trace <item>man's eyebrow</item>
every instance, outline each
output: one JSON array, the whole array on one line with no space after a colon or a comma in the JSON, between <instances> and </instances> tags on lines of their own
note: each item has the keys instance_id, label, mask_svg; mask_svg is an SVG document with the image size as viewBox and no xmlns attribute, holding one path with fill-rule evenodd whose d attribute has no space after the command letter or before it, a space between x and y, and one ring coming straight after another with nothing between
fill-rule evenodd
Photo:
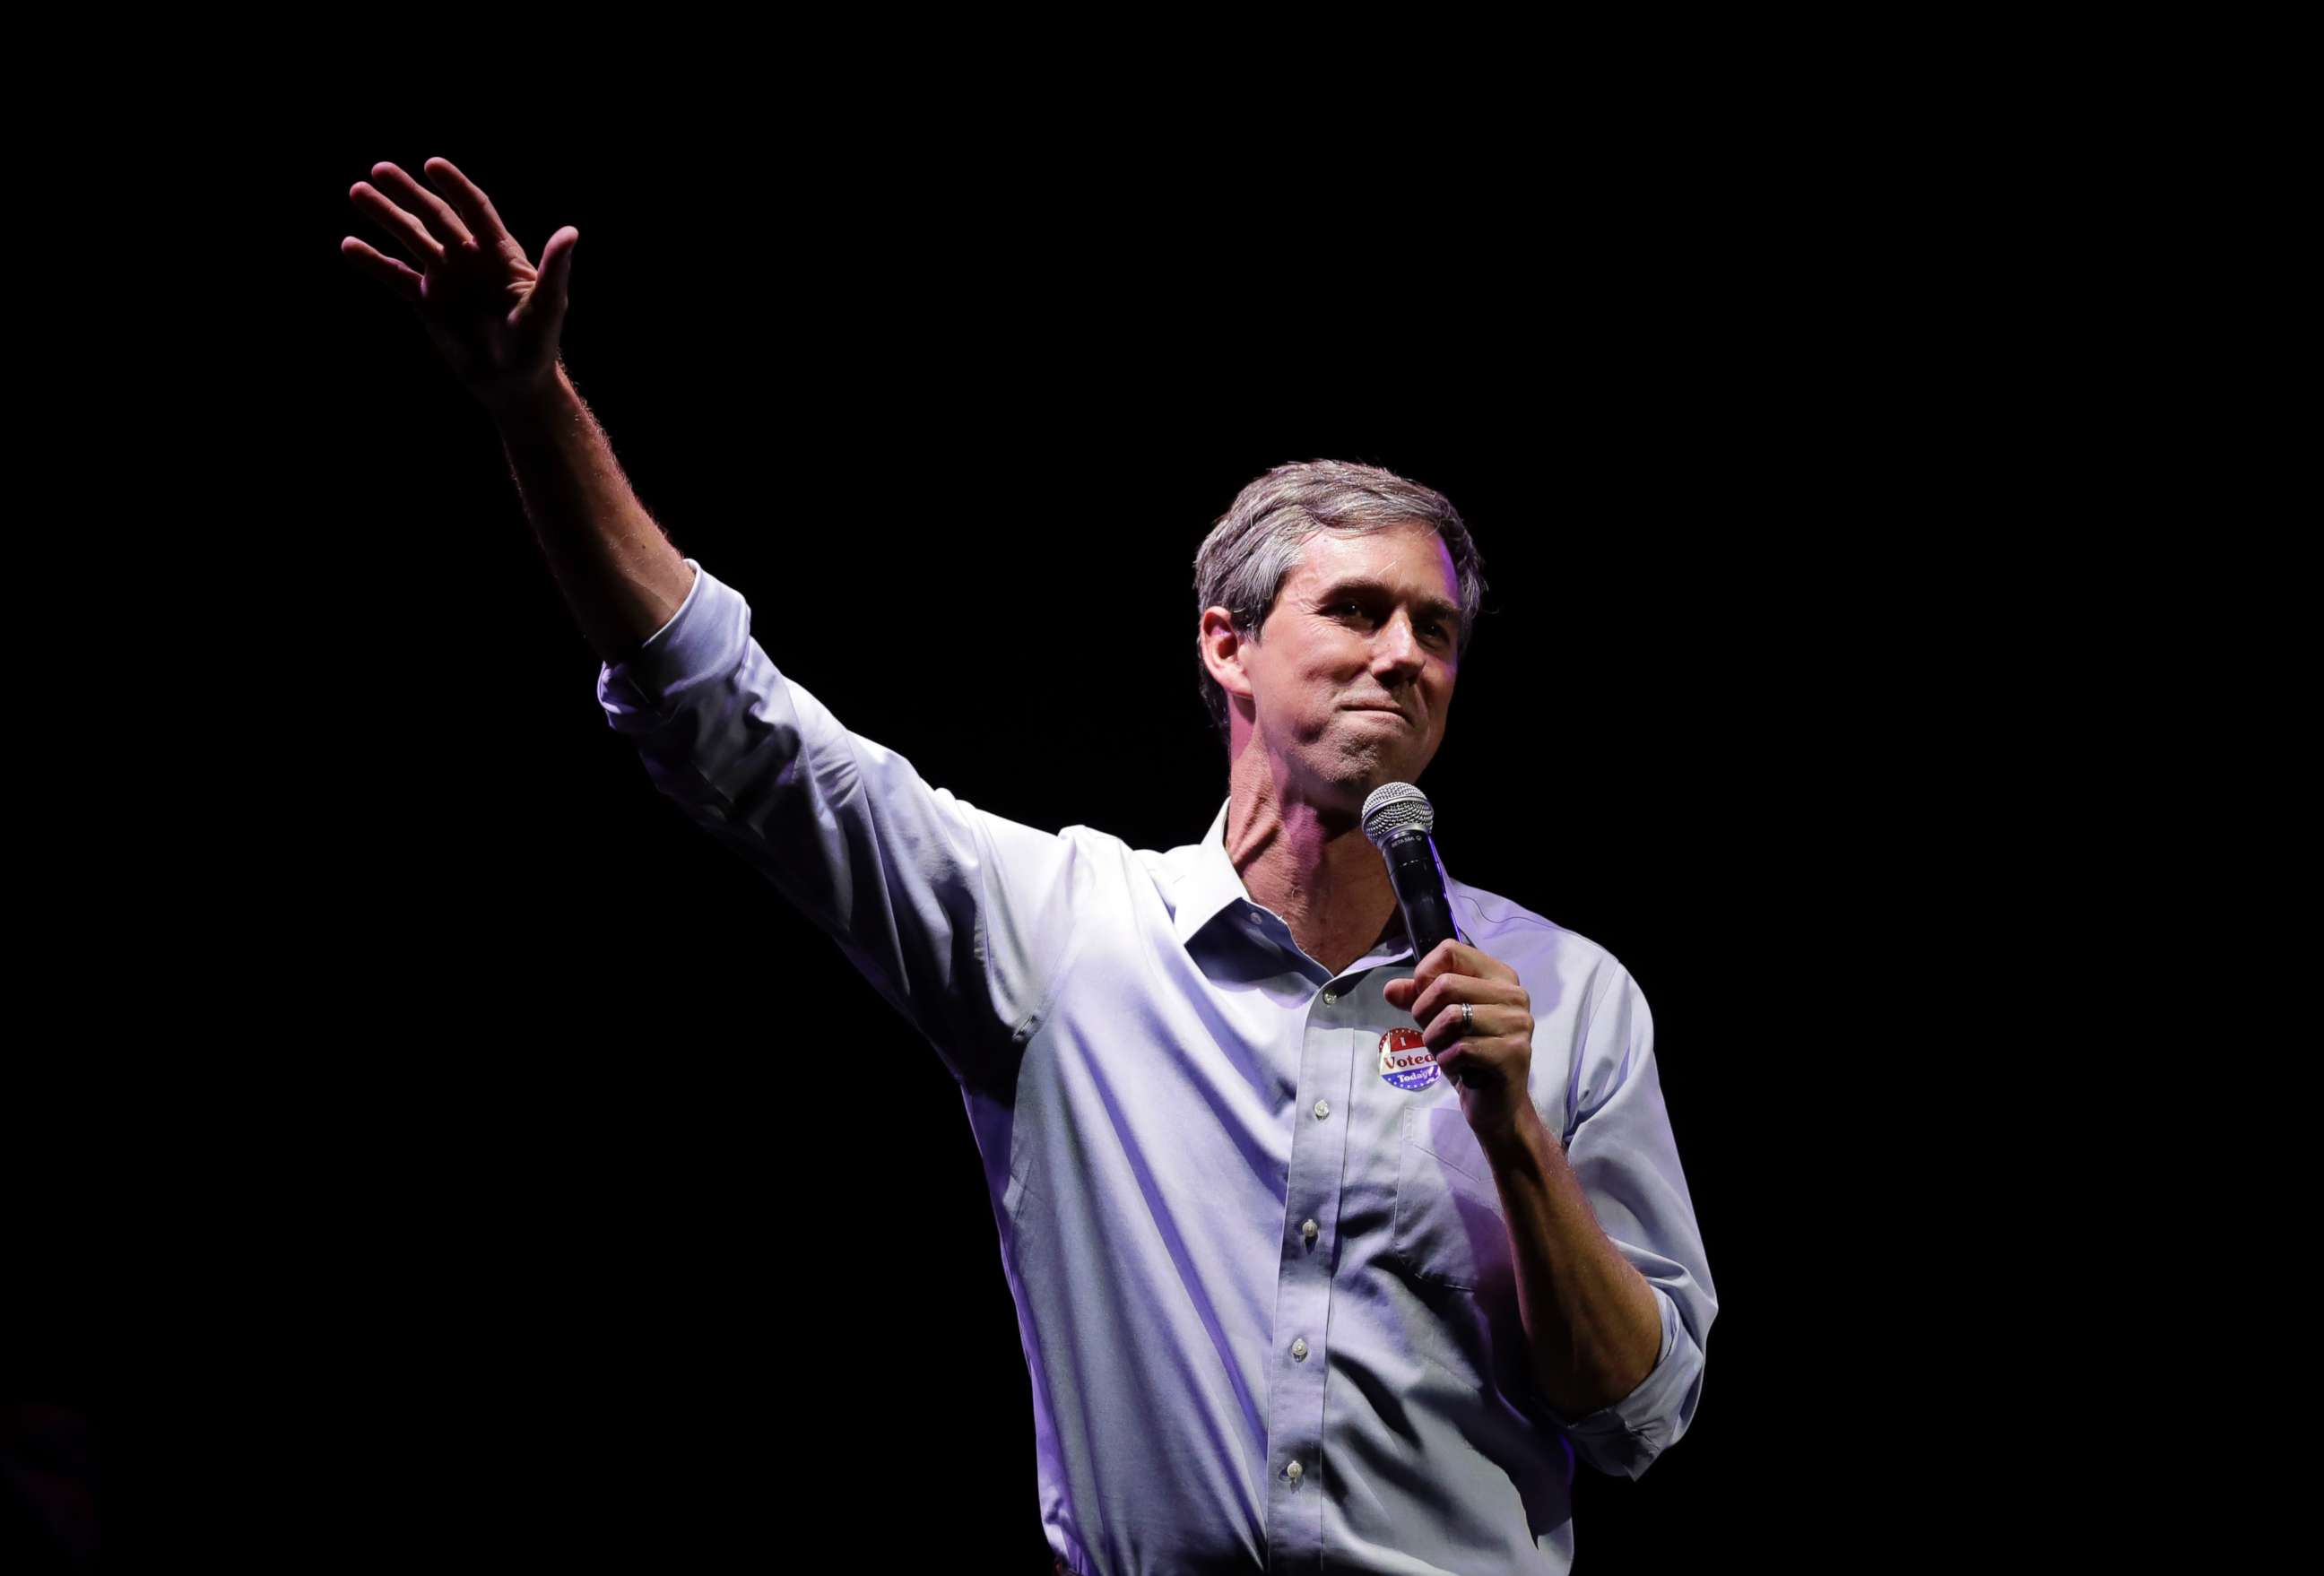
<instances>
[{"instance_id":1,"label":"man's eyebrow","mask_svg":"<svg viewBox=\"0 0 2324 1576\"><path fill-rule=\"evenodd\" d=\"M1383 582L1364 577L1351 577L1333 582L1317 593L1319 603L1352 594L1360 594L1392 599L1397 595L1395 588ZM1437 597L1421 599L1416 604L1419 611L1457 625L1462 620L1462 610L1455 604Z\"/></svg>"}]
</instances>

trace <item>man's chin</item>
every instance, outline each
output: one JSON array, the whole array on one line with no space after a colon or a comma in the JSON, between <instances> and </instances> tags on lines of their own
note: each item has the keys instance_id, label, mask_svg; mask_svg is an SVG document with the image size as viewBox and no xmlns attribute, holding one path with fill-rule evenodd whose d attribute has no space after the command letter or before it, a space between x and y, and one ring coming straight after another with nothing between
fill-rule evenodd
<instances>
[{"instance_id":1,"label":"man's chin","mask_svg":"<svg viewBox=\"0 0 2324 1576\"><path fill-rule=\"evenodd\" d=\"M1416 783L1426 762L1415 765L1407 760L1398 758L1351 762L1349 771L1335 781L1334 785L1353 813L1360 813L1363 803L1380 787L1396 782Z\"/></svg>"}]
</instances>

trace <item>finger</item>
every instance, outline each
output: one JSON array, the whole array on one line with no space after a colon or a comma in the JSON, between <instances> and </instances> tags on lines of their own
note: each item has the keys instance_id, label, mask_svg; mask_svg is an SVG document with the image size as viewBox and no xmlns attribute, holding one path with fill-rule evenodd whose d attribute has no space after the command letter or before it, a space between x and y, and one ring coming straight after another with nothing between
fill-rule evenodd
<instances>
[{"instance_id":1,"label":"finger","mask_svg":"<svg viewBox=\"0 0 2324 1576\"><path fill-rule=\"evenodd\" d=\"M1443 1008L1462 1002L1511 1004L1528 1000L1520 984L1464 973L1443 973L1417 994L1409 1009L1416 1018L1425 1020Z\"/></svg>"},{"instance_id":2,"label":"finger","mask_svg":"<svg viewBox=\"0 0 2324 1576\"><path fill-rule=\"evenodd\" d=\"M1458 1005L1433 1013L1425 1021L1422 1032L1423 1043L1433 1054L1465 1038L1476 1038L1486 1032L1482 1024L1478 1025L1473 1032L1465 1033Z\"/></svg>"},{"instance_id":3,"label":"finger","mask_svg":"<svg viewBox=\"0 0 2324 1576\"><path fill-rule=\"evenodd\" d=\"M433 263L441 255L442 248L418 220L372 186L358 181L350 190L350 198L356 206L401 241L408 253L424 264Z\"/></svg>"},{"instance_id":4,"label":"finger","mask_svg":"<svg viewBox=\"0 0 2324 1576\"><path fill-rule=\"evenodd\" d=\"M1471 945L1456 939L1448 939L1434 948L1416 975L1431 978L1437 974L1450 972L1509 982L1518 980L1516 972L1505 963Z\"/></svg>"},{"instance_id":5,"label":"finger","mask_svg":"<svg viewBox=\"0 0 2324 1576\"><path fill-rule=\"evenodd\" d=\"M1460 1003L1454 1002L1430 1016L1423 1031L1424 1044L1434 1049L1462 1041L1472 1042L1519 1034L1528 1028L1523 1015L1504 1005L1478 1005L1471 1002L1471 1015L1464 1024Z\"/></svg>"},{"instance_id":6,"label":"finger","mask_svg":"<svg viewBox=\"0 0 2324 1576\"><path fill-rule=\"evenodd\" d=\"M1478 965L1480 961L1487 961L1484 954L1455 938L1448 938L1434 946L1415 970L1415 976L1425 984L1446 973L1480 974L1489 972Z\"/></svg>"},{"instance_id":7,"label":"finger","mask_svg":"<svg viewBox=\"0 0 2324 1576\"><path fill-rule=\"evenodd\" d=\"M1465 992L1466 985L1475 983L1466 976L1445 974L1437 977L1417 991L1408 1009L1417 1021L1425 1023L1432 1020L1451 1003L1471 999Z\"/></svg>"},{"instance_id":8,"label":"finger","mask_svg":"<svg viewBox=\"0 0 2324 1576\"><path fill-rule=\"evenodd\" d=\"M473 234L489 244L506 245L521 253L522 248L514 241L485 194L447 160L438 157L427 161L422 169L456 210Z\"/></svg>"},{"instance_id":9,"label":"finger","mask_svg":"<svg viewBox=\"0 0 2324 1576\"><path fill-rule=\"evenodd\" d=\"M1456 941L1450 944L1459 964L1456 972L1499 982L1516 982L1518 977L1515 971L1504 963L1470 944Z\"/></svg>"},{"instance_id":10,"label":"finger","mask_svg":"<svg viewBox=\"0 0 2324 1576\"><path fill-rule=\"evenodd\" d=\"M539 277L535 288L536 293L545 293L561 313L567 301L573 258L578 237L577 228L567 226L552 235L544 247Z\"/></svg>"},{"instance_id":11,"label":"finger","mask_svg":"<svg viewBox=\"0 0 2324 1576\"><path fill-rule=\"evenodd\" d=\"M406 300L418 305L424 300L422 276L404 263L387 257L358 238L349 235L341 242L341 255L359 270Z\"/></svg>"},{"instance_id":12,"label":"finger","mask_svg":"<svg viewBox=\"0 0 2324 1576\"><path fill-rule=\"evenodd\" d=\"M1433 1053L1439 1052L1463 1037L1462 1018L1457 1005L1434 1011L1421 1020L1423 1044Z\"/></svg>"},{"instance_id":13,"label":"finger","mask_svg":"<svg viewBox=\"0 0 2324 1576\"><path fill-rule=\"evenodd\" d=\"M1452 1083L1465 1089L1484 1091L1489 1093L1505 1092L1522 1082L1514 1076L1512 1070L1498 1064L1471 1044L1456 1044L1435 1055L1434 1059L1440 1070Z\"/></svg>"},{"instance_id":14,"label":"finger","mask_svg":"<svg viewBox=\"0 0 2324 1576\"><path fill-rule=\"evenodd\" d=\"M404 206L419 216L436 240L447 246L471 243L473 238L456 213L442 199L393 163L383 161L371 171L374 180L400 198Z\"/></svg>"},{"instance_id":15,"label":"finger","mask_svg":"<svg viewBox=\"0 0 2324 1576\"><path fill-rule=\"evenodd\" d=\"M567 306L572 258L577 241L577 229L567 226L554 234L544 247L540 267L534 284L521 309L530 327L552 338L559 331Z\"/></svg>"},{"instance_id":16,"label":"finger","mask_svg":"<svg viewBox=\"0 0 2324 1576\"><path fill-rule=\"evenodd\" d=\"M1467 1044L1453 1044L1433 1053L1438 1066L1450 1082L1463 1088L1484 1081L1489 1086L1489 1065Z\"/></svg>"},{"instance_id":17,"label":"finger","mask_svg":"<svg viewBox=\"0 0 2324 1576\"><path fill-rule=\"evenodd\" d=\"M1437 978L1453 968L1447 948L1455 944L1449 942L1440 944L1415 963L1413 977L1416 984L1424 990Z\"/></svg>"}]
</instances>

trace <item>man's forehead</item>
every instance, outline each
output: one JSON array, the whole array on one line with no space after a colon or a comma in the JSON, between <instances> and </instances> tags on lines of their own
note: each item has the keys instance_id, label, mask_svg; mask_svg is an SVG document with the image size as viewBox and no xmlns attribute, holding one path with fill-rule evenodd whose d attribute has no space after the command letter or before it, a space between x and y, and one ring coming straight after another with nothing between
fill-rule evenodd
<instances>
[{"instance_id":1,"label":"man's forehead","mask_svg":"<svg viewBox=\"0 0 2324 1576\"><path fill-rule=\"evenodd\" d=\"M1443 539L1425 522L1413 521L1358 536L1320 531L1305 543L1286 578L1286 585L1314 585L1344 578L1410 582L1425 579L1433 589L1439 582L1457 597L1458 576Z\"/></svg>"}]
</instances>

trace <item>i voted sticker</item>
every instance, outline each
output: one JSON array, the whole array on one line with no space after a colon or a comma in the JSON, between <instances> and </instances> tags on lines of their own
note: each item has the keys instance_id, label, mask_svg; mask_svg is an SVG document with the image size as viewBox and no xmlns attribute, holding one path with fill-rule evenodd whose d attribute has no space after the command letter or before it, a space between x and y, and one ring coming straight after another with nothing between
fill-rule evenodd
<instances>
[{"instance_id":1,"label":"i voted sticker","mask_svg":"<svg viewBox=\"0 0 2324 1576\"><path fill-rule=\"evenodd\" d=\"M1380 1076L1392 1086L1409 1092L1425 1089L1436 1081L1440 1069L1434 1056L1425 1047L1421 1031L1416 1028L1400 1028L1388 1030L1380 1038L1379 1054Z\"/></svg>"}]
</instances>

